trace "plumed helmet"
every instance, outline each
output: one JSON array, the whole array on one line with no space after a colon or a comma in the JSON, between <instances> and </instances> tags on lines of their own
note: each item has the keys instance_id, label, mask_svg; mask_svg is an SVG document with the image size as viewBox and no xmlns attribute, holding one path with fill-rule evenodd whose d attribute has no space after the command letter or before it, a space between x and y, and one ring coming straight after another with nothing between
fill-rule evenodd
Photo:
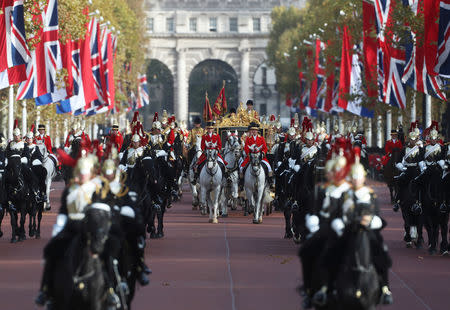
<instances>
[{"instance_id":1,"label":"plumed helmet","mask_svg":"<svg viewBox=\"0 0 450 310\"><path fill-rule=\"evenodd\" d=\"M13 135L16 136L20 136L21 134L21 132L19 128L15 128L13 131Z\"/></svg>"},{"instance_id":2,"label":"plumed helmet","mask_svg":"<svg viewBox=\"0 0 450 310\"><path fill-rule=\"evenodd\" d=\"M296 134L296 131L294 127L290 127L288 131L288 135L293 136L297 135Z\"/></svg>"},{"instance_id":3,"label":"plumed helmet","mask_svg":"<svg viewBox=\"0 0 450 310\"><path fill-rule=\"evenodd\" d=\"M116 169L116 165L114 161L115 160L110 159L106 159L103 163L102 168L102 173L105 175L110 175L114 174Z\"/></svg>"},{"instance_id":4,"label":"plumed helmet","mask_svg":"<svg viewBox=\"0 0 450 310\"><path fill-rule=\"evenodd\" d=\"M153 121L152 128L157 129L161 129L161 122L157 121L155 121L154 123Z\"/></svg>"},{"instance_id":5,"label":"plumed helmet","mask_svg":"<svg viewBox=\"0 0 450 310\"><path fill-rule=\"evenodd\" d=\"M139 135L138 134L134 134L132 137L131 141L134 142L140 142L140 140L141 140Z\"/></svg>"},{"instance_id":6,"label":"plumed helmet","mask_svg":"<svg viewBox=\"0 0 450 310\"><path fill-rule=\"evenodd\" d=\"M430 133L430 138L434 140L438 139L438 135L439 135L437 130L436 129L432 129Z\"/></svg>"},{"instance_id":7,"label":"plumed helmet","mask_svg":"<svg viewBox=\"0 0 450 310\"><path fill-rule=\"evenodd\" d=\"M26 138L33 139L34 137L34 133L31 131L30 131L26 134Z\"/></svg>"},{"instance_id":8,"label":"plumed helmet","mask_svg":"<svg viewBox=\"0 0 450 310\"><path fill-rule=\"evenodd\" d=\"M307 140L313 140L314 138L314 136L312 132L311 131L307 131L309 132L306 132L305 137Z\"/></svg>"},{"instance_id":9,"label":"plumed helmet","mask_svg":"<svg viewBox=\"0 0 450 310\"><path fill-rule=\"evenodd\" d=\"M352 166L350 170L350 177L354 180L359 180L363 179L366 175L366 172L364 167L360 162L361 152L361 148L356 146L353 150L355 158L355 162Z\"/></svg>"},{"instance_id":10,"label":"plumed helmet","mask_svg":"<svg viewBox=\"0 0 450 310\"><path fill-rule=\"evenodd\" d=\"M411 131L408 136L410 136L408 137L412 140L416 140L418 137L417 133L415 131Z\"/></svg>"},{"instance_id":11,"label":"plumed helmet","mask_svg":"<svg viewBox=\"0 0 450 310\"><path fill-rule=\"evenodd\" d=\"M95 165L94 156L88 156L86 157L82 157L79 159L78 160L74 170L75 174L84 175L89 174L87 173L92 173L93 169Z\"/></svg>"}]
</instances>

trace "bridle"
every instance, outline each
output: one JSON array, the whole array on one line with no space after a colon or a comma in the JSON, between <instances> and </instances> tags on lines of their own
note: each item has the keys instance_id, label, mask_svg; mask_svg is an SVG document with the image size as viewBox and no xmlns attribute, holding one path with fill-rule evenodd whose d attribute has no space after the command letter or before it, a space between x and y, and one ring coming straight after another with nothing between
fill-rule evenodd
<instances>
[{"instance_id":1,"label":"bridle","mask_svg":"<svg viewBox=\"0 0 450 310\"><path fill-rule=\"evenodd\" d=\"M206 153L207 157L207 164L205 165L206 171L209 174L207 175L214 176L217 172L218 168L217 159L217 150L213 149L207 149ZM213 167L211 168L208 167L208 163L212 163L210 162L214 163Z\"/></svg>"}]
</instances>

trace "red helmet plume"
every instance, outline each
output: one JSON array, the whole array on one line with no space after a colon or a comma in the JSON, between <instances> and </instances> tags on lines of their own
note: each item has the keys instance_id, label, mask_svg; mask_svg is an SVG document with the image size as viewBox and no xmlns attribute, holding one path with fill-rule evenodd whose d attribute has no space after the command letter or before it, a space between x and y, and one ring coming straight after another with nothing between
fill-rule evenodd
<instances>
[{"instance_id":1,"label":"red helmet plume","mask_svg":"<svg viewBox=\"0 0 450 310\"><path fill-rule=\"evenodd\" d=\"M158 121L158 112L155 112L154 116L153 121L154 122Z\"/></svg>"},{"instance_id":2,"label":"red helmet plume","mask_svg":"<svg viewBox=\"0 0 450 310\"><path fill-rule=\"evenodd\" d=\"M18 128L18 120L16 119L15 118L14 123L13 129Z\"/></svg>"}]
</instances>

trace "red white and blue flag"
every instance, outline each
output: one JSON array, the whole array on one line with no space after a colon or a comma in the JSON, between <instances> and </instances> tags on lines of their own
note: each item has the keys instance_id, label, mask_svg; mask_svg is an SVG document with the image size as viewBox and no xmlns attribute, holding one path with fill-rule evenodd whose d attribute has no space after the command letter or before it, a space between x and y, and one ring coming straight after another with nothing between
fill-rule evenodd
<instances>
[{"instance_id":1,"label":"red white and blue flag","mask_svg":"<svg viewBox=\"0 0 450 310\"><path fill-rule=\"evenodd\" d=\"M435 72L444 77L450 78L450 0L441 0L440 3L439 26L438 37L438 44L437 49L438 56L437 63L435 67Z\"/></svg>"},{"instance_id":2,"label":"red white and blue flag","mask_svg":"<svg viewBox=\"0 0 450 310\"><path fill-rule=\"evenodd\" d=\"M149 92L148 88L146 75L145 74L143 75L139 75L138 94L137 103L137 107L138 109L144 106L150 105L149 104Z\"/></svg>"},{"instance_id":3,"label":"red white and blue flag","mask_svg":"<svg viewBox=\"0 0 450 310\"><path fill-rule=\"evenodd\" d=\"M434 64L430 66L427 64L427 60L433 61L426 57L427 50L433 50L433 46L436 43L426 37L432 32L437 33L437 29L433 29L433 24L436 25L436 22L427 23L426 20L430 19L435 21L437 18L432 18L433 13L429 5L424 6L424 0L407 0L410 7L414 14L425 21L424 37L417 37L417 33L411 32L411 41L406 44L406 64L403 76L402 81L418 91L438 98L442 100L446 101L445 94L441 91L442 85L440 77L435 75L433 72L429 73L426 68L434 68ZM430 4L436 0L428 0Z\"/></svg>"},{"instance_id":4,"label":"red white and blue flag","mask_svg":"<svg viewBox=\"0 0 450 310\"><path fill-rule=\"evenodd\" d=\"M53 93L57 90L55 86L57 73L62 67L62 63L60 46L58 38L58 21L57 0L49 0L47 5L42 15L37 17L41 19L44 27L39 31L40 38L39 42L31 53L31 60L27 65L27 80L23 82L19 85L17 96L17 100L36 98L42 96Z\"/></svg>"},{"instance_id":5,"label":"red white and blue flag","mask_svg":"<svg viewBox=\"0 0 450 310\"><path fill-rule=\"evenodd\" d=\"M3 0L0 9L0 89L22 82L26 79L26 64L30 58L30 53L27 46L25 32L24 15L23 0Z\"/></svg>"},{"instance_id":6,"label":"red white and blue flag","mask_svg":"<svg viewBox=\"0 0 450 310\"><path fill-rule=\"evenodd\" d=\"M392 33L386 33L383 31L386 27L387 24L394 22L392 19L392 12L395 8L396 0L375 0L375 10L377 22L378 56L378 69L380 85L379 93L381 101L394 106L404 109L406 106L406 97L405 86L402 79L405 63L405 51L393 45L391 41L395 41L397 40Z\"/></svg>"},{"instance_id":7,"label":"red white and blue flag","mask_svg":"<svg viewBox=\"0 0 450 310\"><path fill-rule=\"evenodd\" d=\"M338 106L347 111L360 116L372 118L374 113L361 105L362 101L362 64L358 53L354 51L358 48L352 44L352 39L347 26L345 26L343 31L341 64L339 84L339 93Z\"/></svg>"}]
</instances>

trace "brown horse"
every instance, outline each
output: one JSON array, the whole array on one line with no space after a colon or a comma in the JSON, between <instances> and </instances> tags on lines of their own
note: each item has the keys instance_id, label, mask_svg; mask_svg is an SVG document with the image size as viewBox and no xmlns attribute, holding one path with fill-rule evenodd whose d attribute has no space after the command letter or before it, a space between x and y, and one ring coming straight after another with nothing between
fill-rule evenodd
<instances>
[{"instance_id":1,"label":"brown horse","mask_svg":"<svg viewBox=\"0 0 450 310\"><path fill-rule=\"evenodd\" d=\"M399 175L399 172L395 165L399 162L401 161L401 150L397 148L394 148L391 153L390 156L388 163L384 167L383 173L384 177L384 179L388 187L390 192L391 202L394 203L398 191L397 187L395 183L395 176Z\"/></svg>"}]
</instances>

